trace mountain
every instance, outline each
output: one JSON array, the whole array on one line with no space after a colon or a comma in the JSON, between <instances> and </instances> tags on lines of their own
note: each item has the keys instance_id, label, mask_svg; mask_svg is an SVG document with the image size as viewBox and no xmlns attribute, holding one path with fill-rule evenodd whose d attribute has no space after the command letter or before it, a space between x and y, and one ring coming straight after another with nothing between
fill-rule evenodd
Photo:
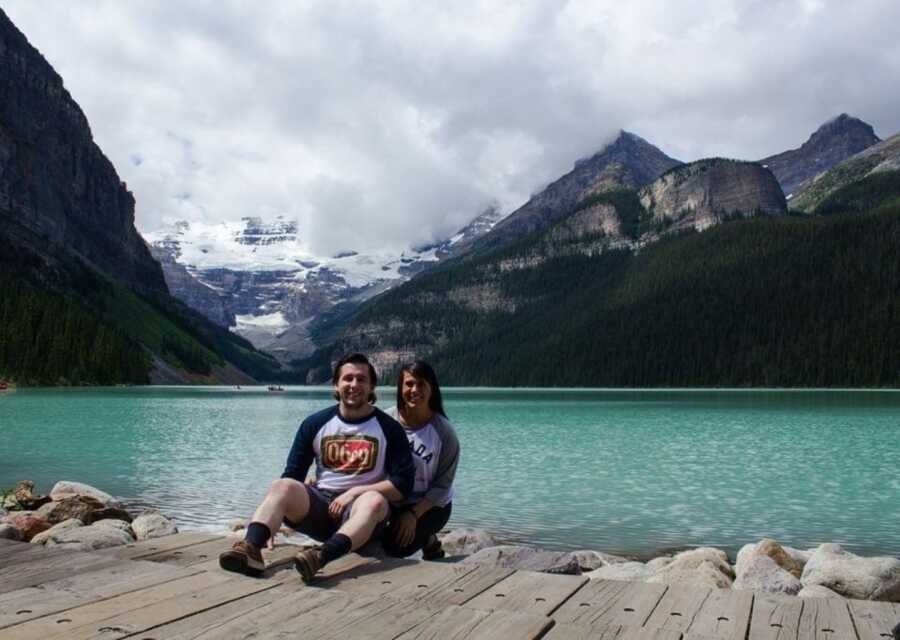
<instances>
[{"instance_id":1,"label":"mountain","mask_svg":"<svg viewBox=\"0 0 900 640\"><path fill-rule=\"evenodd\" d=\"M511 350L516 348L505 335L513 334L530 343L542 344L549 340L567 340L562 332L567 322L554 310L561 306L577 316L605 302L581 295L583 290L594 291L612 277L625 278L636 255L655 252L657 246L735 219L784 216L787 210L783 193L771 172L755 163L714 158L676 166L639 190L620 188L594 192L553 222L520 239L487 251L474 251L460 259L448 261L365 304L334 333L337 341L312 355L303 365L310 381L320 380L337 354L355 350L365 351L382 371L391 372L401 362L413 357L441 358L449 352L466 361L465 350L495 352L495 344ZM495 367L472 373L490 385ZM455 382L468 385L466 377L456 376ZM569 304L573 296L579 300L578 305ZM513 356L496 354L501 361ZM532 329L521 329L522 322Z\"/></svg>"},{"instance_id":2,"label":"mountain","mask_svg":"<svg viewBox=\"0 0 900 640\"><path fill-rule=\"evenodd\" d=\"M503 215L495 206L484 211L449 239L402 252L360 252L349 250L327 257L313 255L304 250L297 223L280 218L267 222L258 217L246 217L235 223L208 224L179 222L145 235L153 254L162 264L166 281L173 295L222 326L227 327L285 363L309 355L315 348L311 332L318 321L334 314L346 314L366 300L428 268L450 255L457 243L470 241L489 231Z\"/></svg>"},{"instance_id":3,"label":"mountain","mask_svg":"<svg viewBox=\"0 0 900 640\"><path fill-rule=\"evenodd\" d=\"M682 163L669 157L657 148L638 136L621 130L613 141L591 157L577 161L572 171L566 174L529 199L524 205L496 224L491 230L476 241L460 243L456 248L456 256L471 249L480 251L491 250L511 243L541 229L545 228L570 212L577 204L593 194L624 188L638 188L653 181L663 173Z\"/></svg>"},{"instance_id":4,"label":"mountain","mask_svg":"<svg viewBox=\"0 0 900 640\"><path fill-rule=\"evenodd\" d=\"M0 164L0 232L27 246L36 254L51 259L58 246L64 246L101 270L112 273L131 286L144 291L166 292L163 273L134 227L134 198L119 178L113 166L94 142L86 117L65 88L61 78L0 9Z\"/></svg>"},{"instance_id":5,"label":"mountain","mask_svg":"<svg viewBox=\"0 0 900 640\"><path fill-rule=\"evenodd\" d=\"M62 79L0 10L0 376L24 384L101 384L163 382L246 382L283 376L277 363L244 340L217 327L169 295L162 269L133 225L135 200L93 139L87 119L63 85Z\"/></svg>"},{"instance_id":6,"label":"mountain","mask_svg":"<svg viewBox=\"0 0 900 640\"><path fill-rule=\"evenodd\" d=\"M780 186L771 171L755 163L715 158L702 160L674 168L640 191L641 203L651 217L675 231L688 228L703 230L733 216L748 217L752 215L778 215L787 213L786 201Z\"/></svg>"},{"instance_id":7,"label":"mountain","mask_svg":"<svg viewBox=\"0 0 900 640\"><path fill-rule=\"evenodd\" d=\"M778 180L785 194L790 198L803 182L880 141L871 125L846 114L842 114L820 126L800 148L787 151L762 159L758 162L770 169Z\"/></svg>"},{"instance_id":8,"label":"mountain","mask_svg":"<svg viewBox=\"0 0 900 640\"><path fill-rule=\"evenodd\" d=\"M791 201L791 207L810 213L816 213L820 205L833 193L869 176L874 176L880 173L900 170L900 134L897 134L860 152L838 164L829 170L819 174L800 185Z\"/></svg>"}]
</instances>

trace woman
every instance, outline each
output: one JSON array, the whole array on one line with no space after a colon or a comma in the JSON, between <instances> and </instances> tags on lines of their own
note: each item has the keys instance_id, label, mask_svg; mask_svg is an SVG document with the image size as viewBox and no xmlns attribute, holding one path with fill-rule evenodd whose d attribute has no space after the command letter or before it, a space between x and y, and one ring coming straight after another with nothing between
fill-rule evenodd
<instances>
[{"instance_id":1,"label":"woman","mask_svg":"<svg viewBox=\"0 0 900 640\"><path fill-rule=\"evenodd\" d=\"M391 556L405 557L422 548L425 560L442 558L444 554L436 534L446 525L451 513L453 493L453 483L459 458L459 444L453 427L447 418L443 406L440 388L433 369L422 360L405 365L400 372L397 385L397 406L387 411L404 427L416 469L414 492L407 501L393 509L389 526L384 538L384 549Z\"/></svg>"}]
</instances>

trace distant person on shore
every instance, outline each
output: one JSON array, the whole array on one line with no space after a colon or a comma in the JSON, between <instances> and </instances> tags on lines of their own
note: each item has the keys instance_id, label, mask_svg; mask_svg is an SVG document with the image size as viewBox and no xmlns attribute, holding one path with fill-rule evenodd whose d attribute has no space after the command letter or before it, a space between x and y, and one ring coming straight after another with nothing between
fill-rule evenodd
<instances>
[{"instance_id":1,"label":"distant person on shore","mask_svg":"<svg viewBox=\"0 0 900 640\"><path fill-rule=\"evenodd\" d=\"M300 425L281 478L274 481L247 528L245 539L218 557L222 569L250 575L259 575L265 567L260 551L283 523L325 544L299 552L294 559L295 567L307 583L326 564L365 544L389 515L389 502L402 502L412 493L415 470L404 430L396 420L374 407L377 378L374 368L365 356L357 353L342 358L333 370L334 395L339 404L307 417ZM315 483L303 484L313 461L316 465Z\"/></svg>"},{"instance_id":2,"label":"distant person on shore","mask_svg":"<svg viewBox=\"0 0 900 640\"><path fill-rule=\"evenodd\" d=\"M459 444L453 427L444 411L441 392L435 373L430 365L421 360L403 366L398 378L396 407L387 412L399 421L406 433L416 470L414 487L411 495L399 505L393 505L389 526L383 537L383 547L390 556L406 557L421 549L425 560L437 559L445 556L436 534L448 523L452 508L453 484L459 459Z\"/></svg>"}]
</instances>

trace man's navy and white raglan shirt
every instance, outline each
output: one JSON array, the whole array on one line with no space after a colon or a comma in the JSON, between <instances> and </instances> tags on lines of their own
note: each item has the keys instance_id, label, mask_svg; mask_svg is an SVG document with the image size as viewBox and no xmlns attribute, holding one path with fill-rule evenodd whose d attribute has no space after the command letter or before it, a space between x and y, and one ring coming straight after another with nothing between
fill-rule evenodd
<instances>
[{"instance_id":1,"label":"man's navy and white raglan shirt","mask_svg":"<svg viewBox=\"0 0 900 640\"><path fill-rule=\"evenodd\" d=\"M368 416L355 420L347 420L340 415L338 404L309 416L303 421L296 435L282 476L304 482L310 465L316 462L316 486L329 493L336 495L356 486L372 484L387 479L406 497L412 492L415 470L404 430L398 422L377 408Z\"/></svg>"}]
</instances>

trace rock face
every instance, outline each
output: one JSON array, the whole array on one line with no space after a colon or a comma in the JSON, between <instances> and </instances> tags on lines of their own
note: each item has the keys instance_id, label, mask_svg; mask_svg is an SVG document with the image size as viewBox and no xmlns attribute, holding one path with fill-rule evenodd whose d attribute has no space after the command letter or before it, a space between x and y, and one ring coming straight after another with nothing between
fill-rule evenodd
<instances>
[{"instance_id":1,"label":"rock face","mask_svg":"<svg viewBox=\"0 0 900 640\"><path fill-rule=\"evenodd\" d=\"M736 579L733 584L733 589L761 591L789 595L795 595L800 591L802 586L798 578L778 565L774 559L766 555L757 555L746 560L737 575Z\"/></svg>"},{"instance_id":2,"label":"rock face","mask_svg":"<svg viewBox=\"0 0 900 640\"><path fill-rule=\"evenodd\" d=\"M804 564L808 560L809 554L784 548L775 541L770 539L764 539L758 543L745 545L738 553L735 566L735 573L739 576L745 572L747 566L756 558L762 556L768 557L774 561L776 565L799 579L802 573Z\"/></svg>"},{"instance_id":3,"label":"rock face","mask_svg":"<svg viewBox=\"0 0 900 640\"><path fill-rule=\"evenodd\" d=\"M484 549L464 559L462 563L487 565L493 567L573 575L581 573L579 563L572 553L544 551L525 546L507 545L501 545Z\"/></svg>"},{"instance_id":4,"label":"rock face","mask_svg":"<svg viewBox=\"0 0 900 640\"><path fill-rule=\"evenodd\" d=\"M762 159L759 163L769 168L777 179L786 195L791 196L802 182L829 169L844 160L880 142L871 125L846 114L842 114L819 127L801 147Z\"/></svg>"},{"instance_id":5,"label":"rock face","mask_svg":"<svg viewBox=\"0 0 900 640\"><path fill-rule=\"evenodd\" d=\"M87 119L64 87L60 77L0 10L0 231L40 255L53 259L54 247L63 246L82 256L102 270L141 290L167 292L162 272L134 226L134 198L121 181L112 165L93 141Z\"/></svg>"},{"instance_id":6,"label":"rock face","mask_svg":"<svg viewBox=\"0 0 900 640\"><path fill-rule=\"evenodd\" d=\"M614 141L592 157L576 162L573 170L552 183L517 210L501 221L487 234L472 245L472 249L487 250L506 245L539 229L546 228L566 215L582 200L593 194L618 188L637 188L650 183L666 171L682 163L669 157L657 148L636 135L621 131ZM469 247L461 243L457 250L461 252Z\"/></svg>"},{"instance_id":7,"label":"rock face","mask_svg":"<svg viewBox=\"0 0 900 640\"><path fill-rule=\"evenodd\" d=\"M862 179L874 173L883 171L900 170L900 133L872 146L840 163L829 170L803 182L796 190L790 202L792 207L810 213L815 213L818 206L831 194L840 188Z\"/></svg>"},{"instance_id":8,"label":"rock face","mask_svg":"<svg viewBox=\"0 0 900 640\"><path fill-rule=\"evenodd\" d=\"M663 230L678 230L691 228L701 231L731 217L748 217L752 215L781 215L787 213L787 205L780 187L770 171L755 163L721 159L707 159L681 166L669 171L640 192L641 203L653 219Z\"/></svg>"},{"instance_id":9,"label":"rock face","mask_svg":"<svg viewBox=\"0 0 900 640\"><path fill-rule=\"evenodd\" d=\"M81 496L90 498L98 502L103 507L121 507L122 505L109 494L99 489L83 483L68 481L59 481L52 488L50 494L51 500L62 500L69 497L76 497Z\"/></svg>"},{"instance_id":10,"label":"rock face","mask_svg":"<svg viewBox=\"0 0 900 640\"><path fill-rule=\"evenodd\" d=\"M98 525L70 528L53 535L46 541L45 546L52 547L61 547L81 551L89 551L129 544L134 540L128 532L113 527Z\"/></svg>"},{"instance_id":11,"label":"rock face","mask_svg":"<svg viewBox=\"0 0 900 640\"><path fill-rule=\"evenodd\" d=\"M137 540L142 540L160 537L177 533L178 529L172 521L157 513L147 513L137 517L131 522L131 527Z\"/></svg>"},{"instance_id":12,"label":"rock face","mask_svg":"<svg viewBox=\"0 0 900 640\"><path fill-rule=\"evenodd\" d=\"M889 557L860 557L846 551L838 544L824 544L817 548L804 568L801 580L804 587L820 585L849 598L900 602L900 559Z\"/></svg>"},{"instance_id":13,"label":"rock face","mask_svg":"<svg viewBox=\"0 0 900 640\"><path fill-rule=\"evenodd\" d=\"M734 572L728 561L728 557L723 551L712 548L700 548L680 553L673 558L671 562L656 571L646 582L669 584L688 584L718 588L731 588L734 576Z\"/></svg>"},{"instance_id":14,"label":"rock face","mask_svg":"<svg viewBox=\"0 0 900 640\"><path fill-rule=\"evenodd\" d=\"M69 529L83 527L84 523L80 520L76 518L71 518L56 524L51 528L36 535L29 541L33 544L45 544L51 537Z\"/></svg>"},{"instance_id":15,"label":"rock face","mask_svg":"<svg viewBox=\"0 0 900 640\"><path fill-rule=\"evenodd\" d=\"M32 512L27 512L23 513L15 514L6 517L6 522L20 531L20 540L28 542L36 535L50 528L51 524L44 519L32 514Z\"/></svg>"},{"instance_id":16,"label":"rock face","mask_svg":"<svg viewBox=\"0 0 900 640\"><path fill-rule=\"evenodd\" d=\"M459 528L438 536L442 544L442 548L448 556L468 556L487 548L499 545L499 541L492 535L488 532L482 529L464 528Z\"/></svg>"}]
</instances>

